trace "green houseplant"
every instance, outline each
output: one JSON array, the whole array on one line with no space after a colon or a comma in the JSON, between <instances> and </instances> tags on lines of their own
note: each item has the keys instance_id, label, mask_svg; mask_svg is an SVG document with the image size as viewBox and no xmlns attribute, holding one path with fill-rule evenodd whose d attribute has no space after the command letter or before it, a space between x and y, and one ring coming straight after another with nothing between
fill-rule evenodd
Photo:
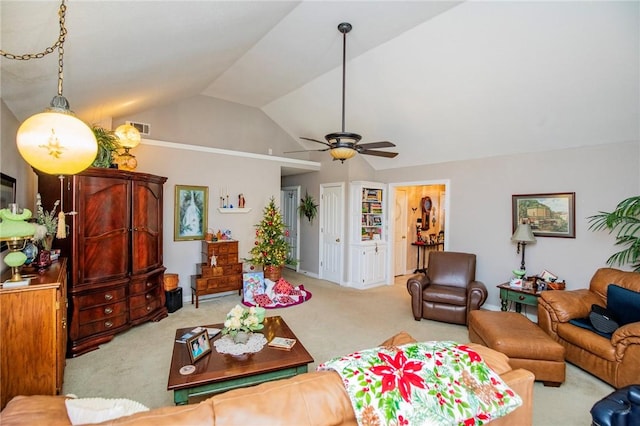
<instances>
[{"instance_id":1,"label":"green houseplant","mask_svg":"<svg viewBox=\"0 0 640 426\"><path fill-rule=\"evenodd\" d=\"M301 203L298 208L301 217L304 216L309 220L310 224L317 215L317 210L318 206L315 202L314 198L305 191L305 197L301 199Z\"/></svg>"},{"instance_id":2,"label":"green houseplant","mask_svg":"<svg viewBox=\"0 0 640 426\"><path fill-rule=\"evenodd\" d=\"M98 145L98 152L96 158L92 164L93 167L106 168L111 167L114 161L114 154L120 146L119 144L119 140L113 131L105 129L99 126L91 126L91 128L96 138Z\"/></svg>"},{"instance_id":3,"label":"green houseplant","mask_svg":"<svg viewBox=\"0 0 640 426\"><path fill-rule=\"evenodd\" d=\"M611 233L616 233L616 246L623 247L623 250L613 254L607 261L607 265L621 265L630 264L635 272L640 272L640 196L634 196L624 200L619 203L614 211L610 212L601 212L588 218L590 225L589 229L594 231L607 230Z\"/></svg>"}]
</instances>

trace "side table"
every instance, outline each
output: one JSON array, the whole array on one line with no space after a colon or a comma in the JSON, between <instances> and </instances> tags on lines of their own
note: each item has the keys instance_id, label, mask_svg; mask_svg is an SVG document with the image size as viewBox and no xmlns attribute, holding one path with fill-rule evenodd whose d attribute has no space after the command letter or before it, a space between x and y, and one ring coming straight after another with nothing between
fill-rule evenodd
<instances>
[{"instance_id":1,"label":"side table","mask_svg":"<svg viewBox=\"0 0 640 426\"><path fill-rule=\"evenodd\" d=\"M502 311L507 311L507 306L509 301L515 302L516 312L521 313L522 309L522 305L532 306L537 308L538 303L538 299L540 296L540 292L532 290L513 287L508 283L504 283L497 286L500 290L501 308Z\"/></svg>"}]
</instances>

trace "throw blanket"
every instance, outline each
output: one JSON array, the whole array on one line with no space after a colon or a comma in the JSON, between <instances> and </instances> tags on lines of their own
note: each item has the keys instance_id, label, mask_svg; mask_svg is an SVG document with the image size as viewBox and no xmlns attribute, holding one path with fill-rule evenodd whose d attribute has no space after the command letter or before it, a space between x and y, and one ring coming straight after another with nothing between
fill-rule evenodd
<instances>
[{"instance_id":1,"label":"throw blanket","mask_svg":"<svg viewBox=\"0 0 640 426\"><path fill-rule=\"evenodd\" d=\"M303 285L293 286L282 277L276 282L266 279L261 280L245 273L243 293L243 304L247 306L259 306L267 309L280 308L296 305L304 302L310 299L312 295L310 292L305 290Z\"/></svg>"},{"instance_id":2,"label":"throw blanket","mask_svg":"<svg viewBox=\"0 0 640 426\"><path fill-rule=\"evenodd\" d=\"M351 400L359 425L482 425L496 418L506 415L522 404L522 400L502 380L499 375L490 369L477 353L467 346L449 341L439 342L418 342L395 347L380 347L361 351L329 361L318 366L318 370L333 369L340 374Z\"/></svg>"}]
</instances>

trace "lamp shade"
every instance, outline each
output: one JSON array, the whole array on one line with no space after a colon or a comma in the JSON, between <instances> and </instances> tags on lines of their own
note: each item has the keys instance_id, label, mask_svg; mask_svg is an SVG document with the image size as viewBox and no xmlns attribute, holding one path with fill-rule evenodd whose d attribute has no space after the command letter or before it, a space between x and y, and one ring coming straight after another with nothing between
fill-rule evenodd
<instances>
[{"instance_id":1,"label":"lamp shade","mask_svg":"<svg viewBox=\"0 0 640 426\"><path fill-rule=\"evenodd\" d=\"M354 157L357 151L349 147L337 147L331 149L330 152L331 155L334 159L343 161L351 158Z\"/></svg>"},{"instance_id":2,"label":"lamp shade","mask_svg":"<svg viewBox=\"0 0 640 426\"><path fill-rule=\"evenodd\" d=\"M91 129L84 122L67 112L46 111L32 116L23 122L17 132L16 141L18 150L23 158L33 167L47 174L62 175L72 175L81 172L92 164L97 154L98 148L96 139Z\"/></svg>"},{"instance_id":3,"label":"lamp shade","mask_svg":"<svg viewBox=\"0 0 640 426\"><path fill-rule=\"evenodd\" d=\"M515 242L519 242L532 243L536 241L536 239L532 231L531 227L529 223L522 223L518 225L518 226L511 239L511 240Z\"/></svg>"},{"instance_id":4,"label":"lamp shade","mask_svg":"<svg viewBox=\"0 0 640 426\"><path fill-rule=\"evenodd\" d=\"M129 124L124 124L117 127L114 133L118 137L120 145L124 148L128 148L130 149L134 148L140 144L141 138L140 132L133 126Z\"/></svg>"}]
</instances>

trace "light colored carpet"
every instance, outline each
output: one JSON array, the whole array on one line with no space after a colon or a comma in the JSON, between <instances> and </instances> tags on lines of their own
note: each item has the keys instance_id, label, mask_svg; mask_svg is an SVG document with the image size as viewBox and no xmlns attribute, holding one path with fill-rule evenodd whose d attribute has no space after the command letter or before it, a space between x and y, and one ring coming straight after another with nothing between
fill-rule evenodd
<instances>
[{"instance_id":1,"label":"light colored carpet","mask_svg":"<svg viewBox=\"0 0 640 426\"><path fill-rule=\"evenodd\" d=\"M314 296L301 305L267 311L267 316L281 315L316 361L308 369L315 370L316 365L331 358L374 346L397 332L406 331L419 340L451 340L461 342L468 342L467 327L425 320L415 321L411 313L409 296L405 287L407 277L397 277L395 286L384 286L364 291L344 288L329 282L315 279L286 270L285 277L293 285L303 284ZM240 301L240 296L236 293L226 296L202 299L198 310L186 302L184 307L158 323L147 323L120 334L97 350L67 361L63 392L85 397L130 398L152 408L173 404L173 394L166 390L175 329L222 322L227 312ZM613 388L571 364L567 364L567 380L560 388L550 388L536 382L534 388L534 424L543 426L554 425L588 425L592 421L589 411L595 402L611 392Z\"/></svg>"}]
</instances>

